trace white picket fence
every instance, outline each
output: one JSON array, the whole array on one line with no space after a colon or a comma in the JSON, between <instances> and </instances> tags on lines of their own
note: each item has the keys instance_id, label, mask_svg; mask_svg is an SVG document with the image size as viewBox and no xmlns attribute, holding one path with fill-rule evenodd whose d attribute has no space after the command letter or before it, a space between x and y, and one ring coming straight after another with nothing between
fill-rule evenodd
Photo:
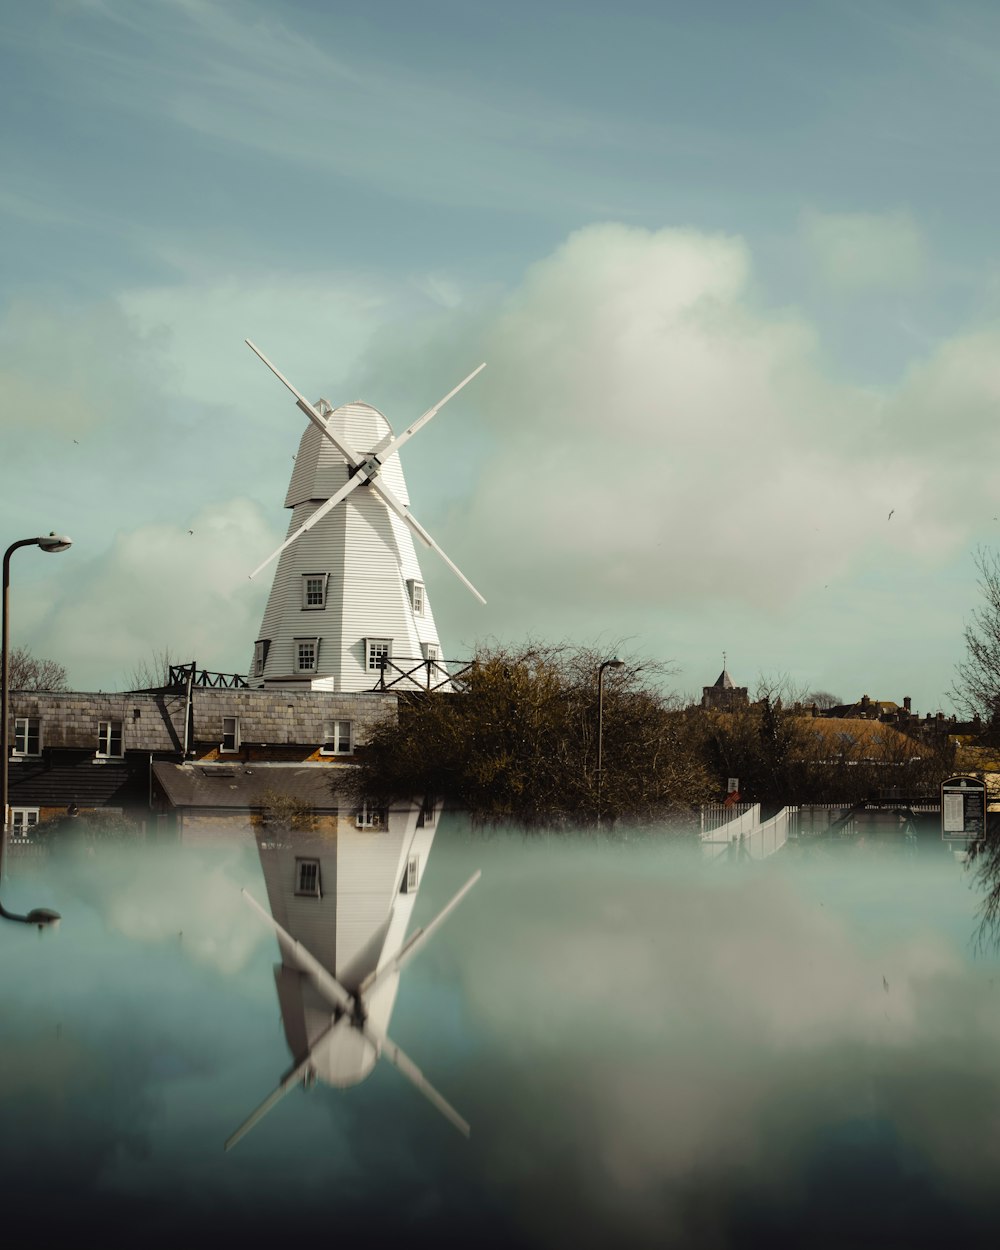
<instances>
[{"instance_id":1,"label":"white picket fence","mask_svg":"<svg viewBox=\"0 0 1000 1250\"><path fill-rule=\"evenodd\" d=\"M710 860L726 854L734 842L738 844L740 839L752 834L754 830L760 827L760 804L741 804L742 811L737 815L731 815L729 819L717 826L711 823L709 828L702 833L700 838L704 856Z\"/></svg>"},{"instance_id":2,"label":"white picket fence","mask_svg":"<svg viewBox=\"0 0 1000 1250\"><path fill-rule=\"evenodd\" d=\"M708 820L703 819L700 841L705 858L713 860L730 853L759 860L771 855L787 842L788 838L797 834L799 813L799 807L785 807L767 822L760 822L760 804L740 805L742 810L723 823L716 825L713 818L715 813L711 812Z\"/></svg>"}]
</instances>

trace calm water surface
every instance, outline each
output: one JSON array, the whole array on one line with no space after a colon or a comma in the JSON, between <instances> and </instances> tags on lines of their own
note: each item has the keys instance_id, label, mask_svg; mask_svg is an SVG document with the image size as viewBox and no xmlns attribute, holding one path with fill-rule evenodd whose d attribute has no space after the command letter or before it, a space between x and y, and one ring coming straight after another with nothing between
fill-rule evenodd
<instances>
[{"instance_id":1,"label":"calm water surface","mask_svg":"<svg viewBox=\"0 0 1000 1250\"><path fill-rule=\"evenodd\" d=\"M663 838L618 841L470 834L461 818L444 816L426 864L410 927L428 922L477 867L484 878L402 975L390 1033L473 1127L468 1142L385 1061L356 1087L295 1089L228 1154L222 1144L291 1066L275 987L276 937L241 899L241 887L267 903L261 856L253 839L210 847L103 845L9 858L3 898L9 909L54 905L65 917L55 934L3 925L0 1096L4 1226L43 1244L87 1232L108 1245L159 1245L210 1232L251 1245L318 1236L372 1245L394 1236L482 1246L667 1245L698 1247L995 1244L1000 1228L1000 966L973 949L978 899L966 872L939 845L802 849L761 864L702 864Z\"/></svg>"}]
</instances>

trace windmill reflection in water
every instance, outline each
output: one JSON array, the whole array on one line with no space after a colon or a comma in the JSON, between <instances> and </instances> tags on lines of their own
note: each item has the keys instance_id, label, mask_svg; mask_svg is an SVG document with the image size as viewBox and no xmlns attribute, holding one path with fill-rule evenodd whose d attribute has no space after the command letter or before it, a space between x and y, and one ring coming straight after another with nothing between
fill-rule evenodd
<instances>
[{"instance_id":1,"label":"windmill reflection in water","mask_svg":"<svg viewBox=\"0 0 1000 1250\"><path fill-rule=\"evenodd\" d=\"M270 913L244 889L244 898L276 935L282 959L274 971L285 1036L294 1061L278 1085L224 1144L229 1150L294 1087L321 1082L341 1088L357 1084L370 1074L380 1056L389 1060L466 1137L470 1127L387 1034L402 970L480 878L478 870L435 918L404 941L434 836L440 807L411 803L376 812L364 805L356 815L338 817L336 832L258 832L257 839Z\"/></svg>"}]
</instances>

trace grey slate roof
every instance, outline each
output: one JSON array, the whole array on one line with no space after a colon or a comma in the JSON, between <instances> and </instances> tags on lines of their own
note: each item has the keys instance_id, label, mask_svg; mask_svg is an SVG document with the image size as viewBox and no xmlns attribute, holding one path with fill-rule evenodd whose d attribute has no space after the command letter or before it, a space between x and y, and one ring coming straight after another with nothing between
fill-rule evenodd
<instances>
[{"instance_id":1,"label":"grey slate roof","mask_svg":"<svg viewBox=\"0 0 1000 1250\"><path fill-rule=\"evenodd\" d=\"M298 799L317 811L334 811L350 802L343 792L345 769L330 765L274 764L249 763L213 764L188 763L182 764L161 761L153 763L153 774L173 808L216 808L246 810L264 805L266 792L272 791Z\"/></svg>"},{"instance_id":2,"label":"grey slate roof","mask_svg":"<svg viewBox=\"0 0 1000 1250\"><path fill-rule=\"evenodd\" d=\"M714 684L714 688L730 689L734 689L734 685L727 671L724 669L717 680Z\"/></svg>"}]
</instances>

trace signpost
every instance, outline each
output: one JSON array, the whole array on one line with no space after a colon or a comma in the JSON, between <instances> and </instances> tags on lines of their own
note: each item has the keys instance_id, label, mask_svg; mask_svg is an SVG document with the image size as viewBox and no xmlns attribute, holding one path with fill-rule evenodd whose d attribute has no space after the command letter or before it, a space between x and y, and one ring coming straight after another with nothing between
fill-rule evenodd
<instances>
[{"instance_id":1,"label":"signpost","mask_svg":"<svg viewBox=\"0 0 1000 1250\"><path fill-rule=\"evenodd\" d=\"M970 776L954 776L943 782L941 788L942 839L946 841L967 842L984 840L986 832L986 786L984 781Z\"/></svg>"}]
</instances>

